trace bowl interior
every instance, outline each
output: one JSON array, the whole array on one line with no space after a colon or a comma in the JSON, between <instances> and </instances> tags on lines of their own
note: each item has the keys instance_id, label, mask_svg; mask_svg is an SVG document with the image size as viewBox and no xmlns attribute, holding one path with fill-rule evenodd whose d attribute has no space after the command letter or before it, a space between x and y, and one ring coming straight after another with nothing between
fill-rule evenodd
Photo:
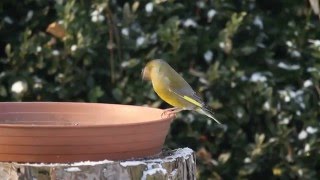
<instances>
[{"instance_id":1,"label":"bowl interior","mask_svg":"<svg viewBox=\"0 0 320 180\"><path fill-rule=\"evenodd\" d=\"M0 104L0 125L11 125L15 126L19 125L36 126L79 126L102 125L112 125L131 124L144 123L169 119L160 117L164 110L159 109L139 106L91 103L46 102L5 102Z\"/></svg>"}]
</instances>

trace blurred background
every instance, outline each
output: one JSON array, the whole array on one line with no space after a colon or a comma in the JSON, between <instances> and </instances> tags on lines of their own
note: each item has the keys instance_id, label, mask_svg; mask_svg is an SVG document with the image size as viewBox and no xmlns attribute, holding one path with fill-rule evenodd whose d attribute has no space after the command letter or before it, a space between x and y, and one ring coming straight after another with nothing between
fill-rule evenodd
<instances>
[{"instance_id":1,"label":"blurred background","mask_svg":"<svg viewBox=\"0 0 320 180\"><path fill-rule=\"evenodd\" d=\"M165 144L165 148L191 147L197 154L198 179L316 179L320 177L320 140L319 136L320 106L320 38L319 1L315 0L212 0L180 1L176 0L130 1L102 0L104 1L64 0L49 1L35 0L2 0L0 6L0 101L66 101L112 103L142 105L164 108L170 107L156 96L150 83L141 81L141 70L148 61L155 58L164 59L181 74L215 111L217 118L226 125L225 129L209 122L205 116L186 112L181 113L173 123Z\"/></svg>"}]
</instances>

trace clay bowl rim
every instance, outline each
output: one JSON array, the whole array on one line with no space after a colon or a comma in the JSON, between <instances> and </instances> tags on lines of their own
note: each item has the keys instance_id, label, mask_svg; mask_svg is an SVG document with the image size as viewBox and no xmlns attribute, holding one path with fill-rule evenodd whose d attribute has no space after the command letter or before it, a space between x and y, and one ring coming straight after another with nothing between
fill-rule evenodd
<instances>
[{"instance_id":1,"label":"clay bowl rim","mask_svg":"<svg viewBox=\"0 0 320 180\"><path fill-rule=\"evenodd\" d=\"M144 125L151 124L159 122L172 121L172 120L177 117L175 115L171 116L168 116L164 118L160 116L159 119L152 119L148 121L140 122L135 122L119 124L105 124L99 125L95 124L91 125L41 125L21 124L6 124L0 123L0 128L72 128L76 129L87 128L96 128L117 127L123 127L140 125ZM105 105L122 106L137 107L151 109L155 110L164 111L163 109L151 107L134 105L119 104L109 103L101 103L81 102L46 102L42 101L44 102L0 102L0 106L2 104L68 104L73 105L77 104L86 105ZM17 112L11 112L14 113L19 113ZM86 113L89 114L91 113Z\"/></svg>"}]
</instances>

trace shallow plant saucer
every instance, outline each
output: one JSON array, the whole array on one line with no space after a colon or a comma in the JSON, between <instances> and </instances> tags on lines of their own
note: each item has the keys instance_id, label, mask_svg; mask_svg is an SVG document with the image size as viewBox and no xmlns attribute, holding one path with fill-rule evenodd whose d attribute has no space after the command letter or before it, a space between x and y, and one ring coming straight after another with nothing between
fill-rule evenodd
<instances>
[{"instance_id":1,"label":"shallow plant saucer","mask_svg":"<svg viewBox=\"0 0 320 180\"><path fill-rule=\"evenodd\" d=\"M174 117L161 117L163 110L154 108L126 105L87 103L57 102L4 102L0 104L0 161L5 162L26 162L63 163L83 161L94 161L107 159L112 160L122 160L134 158L138 158L155 155L161 151L166 136L170 127L170 124Z\"/></svg>"}]
</instances>

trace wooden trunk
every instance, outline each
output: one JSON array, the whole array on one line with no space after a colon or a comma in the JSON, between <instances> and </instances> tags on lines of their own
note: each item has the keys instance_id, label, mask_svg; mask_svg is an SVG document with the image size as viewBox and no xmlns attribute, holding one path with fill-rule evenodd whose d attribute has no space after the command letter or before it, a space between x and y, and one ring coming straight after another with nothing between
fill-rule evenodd
<instances>
[{"instance_id":1,"label":"wooden trunk","mask_svg":"<svg viewBox=\"0 0 320 180\"><path fill-rule=\"evenodd\" d=\"M1 179L12 180L30 180L34 179L41 180L91 180L95 179L97 180L101 179L112 180L124 180L129 179L138 180L142 179L144 180L155 179L160 180L164 179L181 180L188 179L186 180L191 180L195 179L196 173L196 161L194 151L188 148L165 151L156 156L143 159L137 159L122 161L112 161L106 160L94 162L90 161L68 164L35 164L0 162L0 175Z\"/></svg>"}]
</instances>

